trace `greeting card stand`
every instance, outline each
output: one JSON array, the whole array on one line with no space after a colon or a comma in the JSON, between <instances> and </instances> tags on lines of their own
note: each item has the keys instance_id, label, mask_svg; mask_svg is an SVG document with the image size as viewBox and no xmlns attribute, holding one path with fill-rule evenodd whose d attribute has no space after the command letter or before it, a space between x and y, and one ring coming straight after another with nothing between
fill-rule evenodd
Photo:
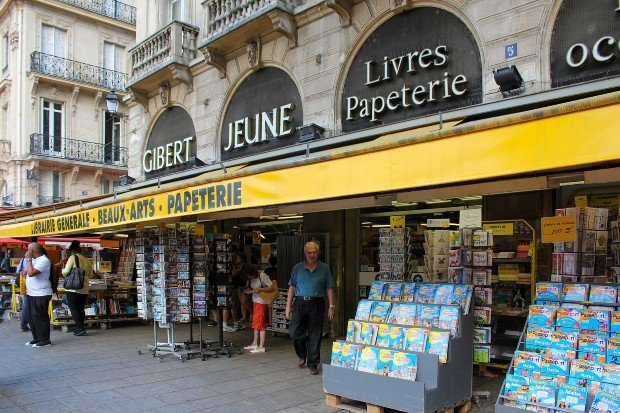
<instances>
[{"instance_id":1,"label":"greeting card stand","mask_svg":"<svg viewBox=\"0 0 620 413\"><path fill-rule=\"evenodd\" d=\"M447 363L440 363L437 355L417 352L417 376L415 382L324 364L323 369L323 384L327 397L328 404L335 405L334 401L345 398L377 406L408 412L441 412L453 409L462 412L468 412L471 406L473 361L473 330L474 324L473 310L461 317L461 337L450 337Z\"/></svg>"}]
</instances>

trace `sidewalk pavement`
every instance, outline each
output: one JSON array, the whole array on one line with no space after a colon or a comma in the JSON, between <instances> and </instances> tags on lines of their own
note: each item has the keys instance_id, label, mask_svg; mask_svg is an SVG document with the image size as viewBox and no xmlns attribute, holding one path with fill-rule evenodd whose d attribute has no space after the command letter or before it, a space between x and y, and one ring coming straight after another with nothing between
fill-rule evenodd
<instances>
[{"instance_id":1,"label":"sidewalk pavement","mask_svg":"<svg viewBox=\"0 0 620 413\"><path fill-rule=\"evenodd\" d=\"M34 348L23 345L32 338L30 333L20 332L18 320L13 319L0 323L0 412L135 412L139 411L160 412L288 412L293 413L316 412L341 412L341 410L326 407L321 375L310 376L307 369L298 369L292 345L286 335L267 336L267 353L234 355L230 359L223 356L203 360L199 357L182 362L175 358L165 357L160 361L145 350L140 356L136 350L153 342L153 326L115 324L105 331L90 327L87 336L79 337L52 329L52 347ZM238 348L250 344L252 331L247 328L238 332L225 334L225 340L232 340ZM175 331L176 339L181 342L189 338L189 326L183 326ZM322 356L324 361L329 360L331 340L323 340ZM498 388L502 381L487 379L479 383L485 388ZM204 327L205 338L217 339L216 327ZM496 392L491 401L473 411L490 412L496 397ZM194 325L194 338L198 338L198 327ZM166 332L160 329L160 342Z\"/></svg>"}]
</instances>

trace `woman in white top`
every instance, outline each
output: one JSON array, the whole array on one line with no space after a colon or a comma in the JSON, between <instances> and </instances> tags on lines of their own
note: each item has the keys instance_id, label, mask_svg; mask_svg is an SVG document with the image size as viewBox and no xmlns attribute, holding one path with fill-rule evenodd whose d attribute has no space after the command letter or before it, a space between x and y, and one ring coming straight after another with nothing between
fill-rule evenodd
<instances>
[{"instance_id":1,"label":"woman in white top","mask_svg":"<svg viewBox=\"0 0 620 413\"><path fill-rule=\"evenodd\" d=\"M259 273L258 268L254 265L247 265L248 275L248 279L245 292L247 294L252 294L253 309L252 326L254 330L254 339L251 345L244 347L244 349L250 350L250 353L265 353L265 348L266 328L268 320L268 304L263 300L259 294L261 292L273 292L274 287L269 277L263 272Z\"/></svg>"}]
</instances>

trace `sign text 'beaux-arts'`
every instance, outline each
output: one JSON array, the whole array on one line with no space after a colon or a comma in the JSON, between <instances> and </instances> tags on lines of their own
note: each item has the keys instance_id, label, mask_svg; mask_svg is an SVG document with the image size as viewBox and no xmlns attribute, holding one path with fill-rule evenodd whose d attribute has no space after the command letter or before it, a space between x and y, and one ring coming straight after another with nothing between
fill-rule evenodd
<instances>
[{"instance_id":1,"label":"sign text 'beaux-arts'","mask_svg":"<svg viewBox=\"0 0 620 413\"><path fill-rule=\"evenodd\" d=\"M228 123L228 141L224 148L224 151L229 151L256 144L260 142L264 142L271 138L275 138L288 135L292 133L291 123L293 119L290 114L295 106L291 103L274 108L271 112L263 112L255 114L252 118L248 117Z\"/></svg>"},{"instance_id":2,"label":"sign text 'beaux-arts'","mask_svg":"<svg viewBox=\"0 0 620 413\"><path fill-rule=\"evenodd\" d=\"M346 97L346 119L367 118L373 122L379 121L380 114L387 110L392 111L419 106L441 99L448 99L454 96L461 96L467 92L467 77L462 74L453 76L447 71L443 72L442 79L436 79L421 85L413 86L404 83L401 89L392 91L386 96L377 96L361 99L355 96ZM373 60L365 62L366 78L365 86L371 87L407 74L414 75L420 70L445 67L449 61L447 45L440 45L433 49L425 49L390 58L386 55L381 64Z\"/></svg>"}]
</instances>

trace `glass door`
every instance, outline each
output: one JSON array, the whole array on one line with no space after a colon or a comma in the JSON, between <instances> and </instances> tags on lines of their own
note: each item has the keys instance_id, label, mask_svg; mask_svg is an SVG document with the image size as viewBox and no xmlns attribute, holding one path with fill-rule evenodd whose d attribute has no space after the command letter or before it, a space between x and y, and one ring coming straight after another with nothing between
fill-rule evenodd
<instances>
[{"instance_id":1,"label":"glass door","mask_svg":"<svg viewBox=\"0 0 620 413\"><path fill-rule=\"evenodd\" d=\"M115 164L122 163L121 148L121 121L117 116L113 116L110 112L104 110L104 162L110 164Z\"/></svg>"},{"instance_id":2,"label":"glass door","mask_svg":"<svg viewBox=\"0 0 620 413\"><path fill-rule=\"evenodd\" d=\"M43 100L42 103L41 151L43 155L47 155L51 156L60 157L64 157L63 142L63 136L64 132L63 121L64 104L60 103Z\"/></svg>"}]
</instances>

